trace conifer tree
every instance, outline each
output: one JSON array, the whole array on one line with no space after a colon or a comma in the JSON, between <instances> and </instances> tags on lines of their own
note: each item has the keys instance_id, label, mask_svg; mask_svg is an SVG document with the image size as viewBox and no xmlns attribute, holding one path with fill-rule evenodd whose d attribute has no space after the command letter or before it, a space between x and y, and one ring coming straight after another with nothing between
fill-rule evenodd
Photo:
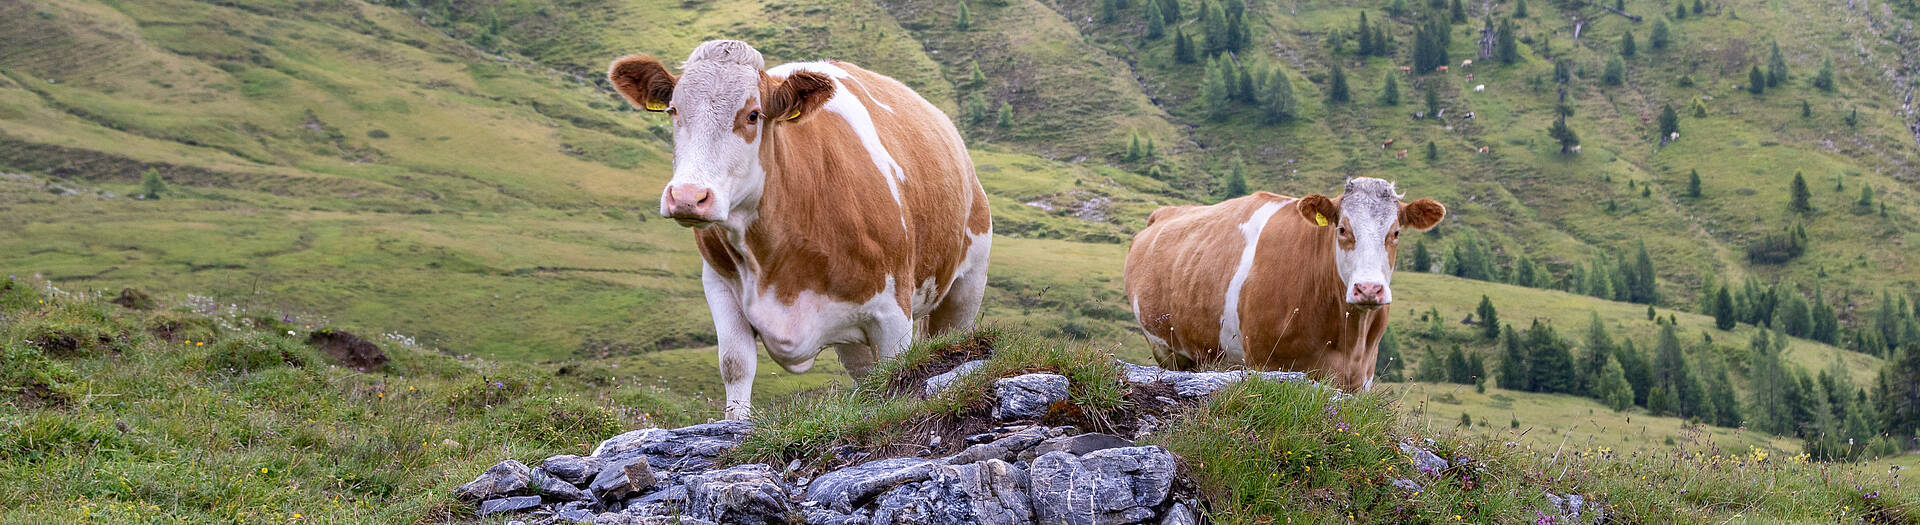
<instances>
[{"instance_id":1,"label":"conifer tree","mask_svg":"<svg viewBox=\"0 0 1920 525\"><path fill-rule=\"evenodd\" d=\"M1757 95L1764 93L1766 85L1766 77L1756 65L1751 67L1749 75L1749 84L1746 89L1752 94Z\"/></svg>"},{"instance_id":2,"label":"conifer tree","mask_svg":"<svg viewBox=\"0 0 1920 525\"><path fill-rule=\"evenodd\" d=\"M1670 31L1668 25L1665 20L1655 20L1652 31L1649 37L1649 46L1656 51L1663 50L1669 45L1670 35Z\"/></svg>"},{"instance_id":3,"label":"conifer tree","mask_svg":"<svg viewBox=\"0 0 1920 525\"><path fill-rule=\"evenodd\" d=\"M1163 22L1166 24L1172 24L1179 20L1181 8L1180 0L1160 0L1157 4L1163 16Z\"/></svg>"},{"instance_id":4,"label":"conifer tree","mask_svg":"<svg viewBox=\"0 0 1920 525\"><path fill-rule=\"evenodd\" d=\"M1624 411L1633 406L1634 402L1634 394L1632 388L1625 375L1624 369L1618 359L1609 354L1602 369L1597 387L1596 397L1609 407L1617 412Z\"/></svg>"},{"instance_id":5,"label":"conifer tree","mask_svg":"<svg viewBox=\"0 0 1920 525\"><path fill-rule=\"evenodd\" d=\"M1620 54L1622 57L1631 58L1637 53L1637 48L1634 35L1631 31L1626 31L1623 35L1620 45Z\"/></svg>"},{"instance_id":6,"label":"conifer tree","mask_svg":"<svg viewBox=\"0 0 1920 525\"><path fill-rule=\"evenodd\" d=\"M1659 136L1663 138L1671 136L1671 134L1680 131L1677 114L1670 105L1663 105L1663 109L1658 118Z\"/></svg>"},{"instance_id":7,"label":"conifer tree","mask_svg":"<svg viewBox=\"0 0 1920 525\"><path fill-rule=\"evenodd\" d=\"M1297 114L1297 102L1291 81L1280 67L1275 67L1268 73L1260 101L1265 119L1268 124L1277 124L1291 121Z\"/></svg>"},{"instance_id":8,"label":"conifer tree","mask_svg":"<svg viewBox=\"0 0 1920 525\"><path fill-rule=\"evenodd\" d=\"M1229 39L1227 21L1227 15L1217 3L1202 0L1202 21L1205 49L1207 56L1213 56L1228 50Z\"/></svg>"},{"instance_id":9,"label":"conifer tree","mask_svg":"<svg viewBox=\"0 0 1920 525\"><path fill-rule=\"evenodd\" d=\"M1496 55L1499 61L1504 64L1515 64L1519 58L1517 43L1514 36L1515 31L1510 18L1501 21L1496 33Z\"/></svg>"},{"instance_id":10,"label":"conifer tree","mask_svg":"<svg viewBox=\"0 0 1920 525\"><path fill-rule=\"evenodd\" d=\"M1428 345L1413 379L1422 382L1444 382L1447 378L1442 358Z\"/></svg>"},{"instance_id":11,"label":"conifer tree","mask_svg":"<svg viewBox=\"0 0 1920 525\"><path fill-rule=\"evenodd\" d=\"M971 65L971 70L969 78L969 85L976 87L980 87L985 85L986 79L983 72L975 60Z\"/></svg>"},{"instance_id":12,"label":"conifer tree","mask_svg":"<svg viewBox=\"0 0 1920 525\"><path fill-rule=\"evenodd\" d=\"M1374 39L1372 35L1373 28L1368 24L1366 12L1361 10L1356 29L1357 48L1355 53L1360 56L1370 56L1375 53L1374 46Z\"/></svg>"},{"instance_id":13,"label":"conifer tree","mask_svg":"<svg viewBox=\"0 0 1920 525\"><path fill-rule=\"evenodd\" d=\"M1428 82L1424 89L1424 100L1426 108L1426 115L1430 118L1436 118L1440 110L1440 101L1436 86L1437 82Z\"/></svg>"},{"instance_id":14,"label":"conifer tree","mask_svg":"<svg viewBox=\"0 0 1920 525\"><path fill-rule=\"evenodd\" d=\"M1382 87L1378 100L1379 104L1386 106L1397 106L1400 102L1400 95L1397 81L1395 75L1388 75Z\"/></svg>"},{"instance_id":15,"label":"conifer tree","mask_svg":"<svg viewBox=\"0 0 1920 525\"><path fill-rule=\"evenodd\" d=\"M1776 41L1772 45L1766 80L1767 87L1776 87L1785 82L1788 78L1788 70L1787 65Z\"/></svg>"},{"instance_id":16,"label":"conifer tree","mask_svg":"<svg viewBox=\"0 0 1920 525\"><path fill-rule=\"evenodd\" d=\"M1613 341L1596 310L1590 313L1589 327L1583 342L1584 349L1577 372L1580 382L1579 394L1605 400L1599 383L1604 375L1603 369L1608 360L1614 359L1613 354L1615 350ZM1630 390L1628 403L1632 403Z\"/></svg>"},{"instance_id":17,"label":"conifer tree","mask_svg":"<svg viewBox=\"0 0 1920 525\"><path fill-rule=\"evenodd\" d=\"M1184 29L1177 29L1176 32L1174 57L1176 62L1181 63L1194 63L1197 59L1193 44L1190 37L1184 31Z\"/></svg>"},{"instance_id":18,"label":"conifer tree","mask_svg":"<svg viewBox=\"0 0 1920 525\"><path fill-rule=\"evenodd\" d=\"M1692 7L1692 13L1697 15L1703 13L1705 8L1703 0L1694 0Z\"/></svg>"},{"instance_id":19,"label":"conifer tree","mask_svg":"<svg viewBox=\"0 0 1920 525\"><path fill-rule=\"evenodd\" d=\"M1812 209L1809 201L1810 197L1810 192L1804 178L1800 172L1796 171L1794 178L1791 183L1790 188L1790 208L1794 211L1803 213L1810 212Z\"/></svg>"},{"instance_id":20,"label":"conifer tree","mask_svg":"<svg viewBox=\"0 0 1920 525\"><path fill-rule=\"evenodd\" d=\"M1377 345L1378 349L1376 356L1375 373L1381 382L1399 382L1404 381L1402 370L1404 365L1398 350L1397 338L1392 329L1387 329Z\"/></svg>"},{"instance_id":21,"label":"conifer tree","mask_svg":"<svg viewBox=\"0 0 1920 525\"><path fill-rule=\"evenodd\" d=\"M1013 122L1013 111L1010 105L1007 101L1002 101L997 112L996 127L1003 129L1010 128Z\"/></svg>"},{"instance_id":22,"label":"conifer tree","mask_svg":"<svg viewBox=\"0 0 1920 525\"><path fill-rule=\"evenodd\" d=\"M1506 327L1500 332L1501 350L1501 357L1496 373L1496 378L1500 387L1511 390L1531 391L1529 369L1519 336L1511 327Z\"/></svg>"},{"instance_id":23,"label":"conifer tree","mask_svg":"<svg viewBox=\"0 0 1920 525\"><path fill-rule=\"evenodd\" d=\"M1527 18L1528 14L1527 8L1527 4L1525 0L1517 0L1515 8L1512 17L1522 19Z\"/></svg>"},{"instance_id":24,"label":"conifer tree","mask_svg":"<svg viewBox=\"0 0 1920 525\"><path fill-rule=\"evenodd\" d=\"M1832 65L1832 61L1830 57L1823 62L1822 67L1817 74L1813 82L1814 86L1822 91L1831 92L1834 90L1834 83Z\"/></svg>"},{"instance_id":25,"label":"conifer tree","mask_svg":"<svg viewBox=\"0 0 1920 525\"><path fill-rule=\"evenodd\" d=\"M1328 86L1328 100L1333 103L1339 104L1348 102L1350 99L1346 75L1338 63L1333 63L1331 69Z\"/></svg>"},{"instance_id":26,"label":"conifer tree","mask_svg":"<svg viewBox=\"0 0 1920 525\"><path fill-rule=\"evenodd\" d=\"M1211 118L1215 120L1223 120L1230 116L1232 111L1232 86L1236 83L1228 79L1231 73L1228 69L1231 65L1223 64L1224 60L1217 58L1211 58L1208 62L1202 87L1202 97Z\"/></svg>"},{"instance_id":27,"label":"conifer tree","mask_svg":"<svg viewBox=\"0 0 1920 525\"><path fill-rule=\"evenodd\" d=\"M1733 329L1737 321L1733 300L1727 287L1723 286L1716 293L1713 312L1716 328L1725 331Z\"/></svg>"},{"instance_id":28,"label":"conifer tree","mask_svg":"<svg viewBox=\"0 0 1920 525\"><path fill-rule=\"evenodd\" d=\"M1624 62L1619 56L1609 57L1602 76L1602 84L1609 86L1618 86L1623 84L1624 80Z\"/></svg>"},{"instance_id":29,"label":"conifer tree","mask_svg":"<svg viewBox=\"0 0 1920 525\"><path fill-rule=\"evenodd\" d=\"M1226 182L1224 186L1222 198L1233 198L1243 196L1249 192L1245 176L1244 163L1237 154L1231 163Z\"/></svg>"},{"instance_id":30,"label":"conifer tree","mask_svg":"<svg viewBox=\"0 0 1920 525\"><path fill-rule=\"evenodd\" d=\"M959 2L958 13L955 23L956 30L964 31L970 30L971 20L970 8L965 1ZM1104 5L1114 0L1102 0Z\"/></svg>"},{"instance_id":31,"label":"conifer tree","mask_svg":"<svg viewBox=\"0 0 1920 525\"><path fill-rule=\"evenodd\" d=\"M1130 142L1125 157L1126 162L1134 162L1140 160L1142 151L1140 139L1137 132L1130 135Z\"/></svg>"},{"instance_id":32,"label":"conifer tree","mask_svg":"<svg viewBox=\"0 0 1920 525\"><path fill-rule=\"evenodd\" d=\"M1482 299L1476 309L1476 316L1481 324L1483 337L1490 339L1497 337L1501 332L1497 311L1487 295L1483 295Z\"/></svg>"},{"instance_id":33,"label":"conifer tree","mask_svg":"<svg viewBox=\"0 0 1920 525\"><path fill-rule=\"evenodd\" d=\"M1548 131L1549 136L1555 140L1561 147L1561 153L1566 154L1571 153L1571 147L1581 144L1578 135L1566 124L1564 115L1556 119Z\"/></svg>"},{"instance_id":34,"label":"conifer tree","mask_svg":"<svg viewBox=\"0 0 1920 525\"><path fill-rule=\"evenodd\" d=\"M1632 339L1625 339L1615 353L1615 357L1619 359L1628 380L1634 391L1634 403L1641 406L1647 406L1653 381L1649 363L1644 355L1637 349L1636 345Z\"/></svg>"},{"instance_id":35,"label":"conifer tree","mask_svg":"<svg viewBox=\"0 0 1920 525\"><path fill-rule=\"evenodd\" d=\"M1119 8L1119 0L1098 0L1099 18L1102 23L1111 23L1115 21L1118 15Z\"/></svg>"},{"instance_id":36,"label":"conifer tree","mask_svg":"<svg viewBox=\"0 0 1920 525\"><path fill-rule=\"evenodd\" d=\"M1147 0L1148 2L1144 15L1146 19L1146 39L1153 40L1163 37L1166 21L1160 10L1157 6L1157 0Z\"/></svg>"},{"instance_id":37,"label":"conifer tree","mask_svg":"<svg viewBox=\"0 0 1920 525\"><path fill-rule=\"evenodd\" d=\"M1675 20L1680 20L1685 19L1687 14L1686 7L1684 2L1676 2L1675 6L1674 17Z\"/></svg>"},{"instance_id":38,"label":"conifer tree","mask_svg":"<svg viewBox=\"0 0 1920 525\"><path fill-rule=\"evenodd\" d=\"M1702 195L1701 188L1701 181L1696 169L1690 170L1686 196L1692 198L1698 198Z\"/></svg>"},{"instance_id":39,"label":"conifer tree","mask_svg":"<svg viewBox=\"0 0 1920 525\"><path fill-rule=\"evenodd\" d=\"M1461 0L1452 0L1450 12L1452 22L1457 24L1467 22L1466 14Z\"/></svg>"},{"instance_id":40,"label":"conifer tree","mask_svg":"<svg viewBox=\"0 0 1920 525\"><path fill-rule=\"evenodd\" d=\"M1416 241L1412 259L1412 270L1416 272L1429 272L1432 264L1431 255L1423 239Z\"/></svg>"},{"instance_id":41,"label":"conifer tree","mask_svg":"<svg viewBox=\"0 0 1920 525\"><path fill-rule=\"evenodd\" d=\"M155 168L149 168L142 174L142 184L141 197L148 200L160 199L162 195L168 193L168 186Z\"/></svg>"},{"instance_id":42,"label":"conifer tree","mask_svg":"<svg viewBox=\"0 0 1920 525\"><path fill-rule=\"evenodd\" d=\"M1569 345L1555 333L1551 326L1535 321L1527 331L1526 343L1529 353L1527 360L1533 386L1535 391L1552 393L1573 393L1576 389L1575 367Z\"/></svg>"},{"instance_id":43,"label":"conifer tree","mask_svg":"<svg viewBox=\"0 0 1920 525\"><path fill-rule=\"evenodd\" d=\"M1447 382L1459 384L1472 384L1474 380L1468 361L1459 346L1454 345L1445 358L1445 367L1447 371Z\"/></svg>"},{"instance_id":44,"label":"conifer tree","mask_svg":"<svg viewBox=\"0 0 1920 525\"><path fill-rule=\"evenodd\" d=\"M1439 156L1436 144L1431 140L1427 142L1427 152L1426 156L1428 161L1438 161Z\"/></svg>"}]
</instances>

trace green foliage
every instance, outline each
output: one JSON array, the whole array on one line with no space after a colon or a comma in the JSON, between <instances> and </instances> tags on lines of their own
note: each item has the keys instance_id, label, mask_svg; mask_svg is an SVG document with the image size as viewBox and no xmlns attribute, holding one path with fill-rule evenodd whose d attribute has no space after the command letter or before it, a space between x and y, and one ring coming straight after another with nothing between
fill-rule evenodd
<instances>
[{"instance_id":1,"label":"green foliage","mask_svg":"<svg viewBox=\"0 0 1920 525\"><path fill-rule=\"evenodd\" d=\"M1502 64L1515 64L1519 58L1519 52L1514 29L1511 19L1503 19L1496 31L1495 55Z\"/></svg>"},{"instance_id":2,"label":"green foliage","mask_svg":"<svg viewBox=\"0 0 1920 525\"><path fill-rule=\"evenodd\" d=\"M1422 240L1416 240L1412 256L1412 263L1411 270L1417 272L1427 272L1431 270L1432 264L1432 257L1423 238Z\"/></svg>"},{"instance_id":3,"label":"green foliage","mask_svg":"<svg viewBox=\"0 0 1920 525\"><path fill-rule=\"evenodd\" d=\"M1146 38L1150 40L1155 40L1161 38L1164 34L1166 20L1160 8L1157 7L1158 0L1147 0L1147 5L1143 15L1146 20Z\"/></svg>"},{"instance_id":4,"label":"green foliage","mask_svg":"<svg viewBox=\"0 0 1920 525\"><path fill-rule=\"evenodd\" d=\"M995 124L998 129L1008 129L1012 127L1014 123L1014 117L1013 110L1009 102L1003 100L998 108ZM1149 153L1151 150L1151 142L1149 142Z\"/></svg>"},{"instance_id":5,"label":"green foliage","mask_svg":"<svg viewBox=\"0 0 1920 525\"><path fill-rule=\"evenodd\" d=\"M1628 58L1635 56L1637 52L1637 48L1634 34L1630 31L1626 31L1621 38L1619 52L1620 56Z\"/></svg>"},{"instance_id":6,"label":"green foliage","mask_svg":"<svg viewBox=\"0 0 1920 525\"><path fill-rule=\"evenodd\" d=\"M1579 145L1580 141L1579 137L1566 123L1566 117L1562 116L1555 119L1554 123L1547 131L1549 137L1555 140L1561 148L1560 152L1563 154L1568 154L1572 152L1572 147Z\"/></svg>"},{"instance_id":7,"label":"green foliage","mask_svg":"<svg viewBox=\"0 0 1920 525\"><path fill-rule=\"evenodd\" d=\"M1466 13L1461 0L1452 0L1450 9L1451 21L1456 24L1467 22Z\"/></svg>"},{"instance_id":8,"label":"green foliage","mask_svg":"<svg viewBox=\"0 0 1920 525\"><path fill-rule=\"evenodd\" d=\"M1492 339L1500 335L1501 329L1497 311L1490 298L1484 294L1475 313L1481 328L1482 337Z\"/></svg>"},{"instance_id":9,"label":"green foliage","mask_svg":"<svg viewBox=\"0 0 1920 525\"><path fill-rule=\"evenodd\" d=\"M1439 157L1437 146L1434 141L1428 141L1426 151L1427 161L1437 161Z\"/></svg>"},{"instance_id":10,"label":"green foliage","mask_svg":"<svg viewBox=\"0 0 1920 525\"><path fill-rule=\"evenodd\" d=\"M966 31L970 30L972 22L972 18L969 5L963 0L958 3L957 15L954 24L955 28L960 31ZM1116 0L1102 0L1107 5ZM1111 16L1108 16L1106 20L1111 21Z\"/></svg>"},{"instance_id":11,"label":"green foliage","mask_svg":"<svg viewBox=\"0 0 1920 525\"><path fill-rule=\"evenodd\" d=\"M1381 91L1377 100L1380 105L1387 106L1396 106L1400 104L1400 94L1397 80L1395 76L1389 75L1386 79L1382 86Z\"/></svg>"},{"instance_id":12,"label":"green foliage","mask_svg":"<svg viewBox=\"0 0 1920 525\"><path fill-rule=\"evenodd\" d=\"M1632 388L1618 359L1609 354L1599 376L1600 378L1596 388L1595 396L1610 408L1616 411L1625 411L1633 406L1634 396Z\"/></svg>"},{"instance_id":13,"label":"green foliage","mask_svg":"<svg viewBox=\"0 0 1920 525\"><path fill-rule=\"evenodd\" d=\"M1435 83L1429 82L1423 90L1423 97L1426 109L1426 115L1430 118L1438 118L1438 114L1440 110L1440 100Z\"/></svg>"},{"instance_id":14,"label":"green foliage","mask_svg":"<svg viewBox=\"0 0 1920 525\"><path fill-rule=\"evenodd\" d=\"M1790 194L1789 209L1796 212L1805 213L1812 211L1810 200L1810 191L1801 172L1796 171L1790 185Z\"/></svg>"},{"instance_id":15,"label":"green foliage","mask_svg":"<svg viewBox=\"0 0 1920 525\"><path fill-rule=\"evenodd\" d=\"M1750 69L1747 89L1749 93L1756 95L1762 94L1766 87L1766 76L1762 74L1757 65Z\"/></svg>"},{"instance_id":16,"label":"green foliage","mask_svg":"<svg viewBox=\"0 0 1920 525\"><path fill-rule=\"evenodd\" d=\"M1690 198L1698 198L1702 196L1701 181L1697 169L1690 169L1686 192L1686 196Z\"/></svg>"},{"instance_id":17,"label":"green foliage","mask_svg":"<svg viewBox=\"0 0 1920 525\"><path fill-rule=\"evenodd\" d=\"M1601 79L1603 85L1612 86L1618 86L1623 84L1624 80L1624 63L1620 57L1616 56L1608 59Z\"/></svg>"},{"instance_id":18,"label":"green foliage","mask_svg":"<svg viewBox=\"0 0 1920 525\"><path fill-rule=\"evenodd\" d=\"M150 168L142 174L141 189L141 196L146 199L150 200L159 199L168 192L168 187L156 169Z\"/></svg>"},{"instance_id":19,"label":"green foliage","mask_svg":"<svg viewBox=\"0 0 1920 525\"><path fill-rule=\"evenodd\" d=\"M1829 57L1825 59L1821 68L1813 81L1813 85L1820 90L1831 93L1835 87L1832 66L1832 59Z\"/></svg>"},{"instance_id":20,"label":"green foliage","mask_svg":"<svg viewBox=\"0 0 1920 525\"><path fill-rule=\"evenodd\" d=\"M1383 334L1377 346L1378 350L1376 354L1375 373L1379 380L1385 382L1398 382L1405 381L1404 373L1405 363L1400 354L1398 339L1392 329L1388 329Z\"/></svg>"},{"instance_id":21,"label":"green foliage","mask_svg":"<svg viewBox=\"0 0 1920 525\"><path fill-rule=\"evenodd\" d=\"M1329 102L1337 104L1345 103L1350 100L1347 78L1342 68L1336 63L1331 66L1327 90L1327 98Z\"/></svg>"},{"instance_id":22,"label":"green foliage","mask_svg":"<svg viewBox=\"0 0 1920 525\"><path fill-rule=\"evenodd\" d=\"M1514 9L1512 17L1518 19L1525 19L1528 15L1527 4L1525 0L1517 0Z\"/></svg>"},{"instance_id":23,"label":"green foliage","mask_svg":"<svg viewBox=\"0 0 1920 525\"><path fill-rule=\"evenodd\" d=\"M1788 70L1786 62L1779 48L1778 41L1772 43L1766 80L1767 88L1777 87L1784 83L1788 80Z\"/></svg>"},{"instance_id":24,"label":"green foliage","mask_svg":"<svg viewBox=\"0 0 1920 525\"><path fill-rule=\"evenodd\" d=\"M1175 48L1174 56L1177 63L1188 64L1195 63L1197 59L1194 46L1190 37L1185 33L1183 28L1176 29Z\"/></svg>"},{"instance_id":25,"label":"green foliage","mask_svg":"<svg viewBox=\"0 0 1920 525\"><path fill-rule=\"evenodd\" d=\"M214 344L206 356L204 368L211 372L242 373L255 372L279 366L301 367L318 361L317 354L309 347L282 335L253 333L241 337L225 339Z\"/></svg>"},{"instance_id":26,"label":"green foliage","mask_svg":"<svg viewBox=\"0 0 1920 525\"><path fill-rule=\"evenodd\" d=\"M1222 193L1220 197L1224 199L1234 198L1248 194L1249 190L1245 176L1245 163L1237 154L1233 159L1226 177L1226 181L1222 186Z\"/></svg>"}]
</instances>

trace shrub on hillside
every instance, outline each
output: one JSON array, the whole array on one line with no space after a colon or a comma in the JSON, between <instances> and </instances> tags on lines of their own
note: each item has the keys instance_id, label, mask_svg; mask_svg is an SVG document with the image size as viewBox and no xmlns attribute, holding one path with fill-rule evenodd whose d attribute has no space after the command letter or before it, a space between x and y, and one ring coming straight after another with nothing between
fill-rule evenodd
<instances>
[{"instance_id":1,"label":"shrub on hillside","mask_svg":"<svg viewBox=\"0 0 1920 525\"><path fill-rule=\"evenodd\" d=\"M282 366L299 367L318 362L318 356L310 347L286 337L255 332L240 337L227 339L214 344L205 357L205 368L210 371L225 371L237 373L252 372Z\"/></svg>"}]
</instances>

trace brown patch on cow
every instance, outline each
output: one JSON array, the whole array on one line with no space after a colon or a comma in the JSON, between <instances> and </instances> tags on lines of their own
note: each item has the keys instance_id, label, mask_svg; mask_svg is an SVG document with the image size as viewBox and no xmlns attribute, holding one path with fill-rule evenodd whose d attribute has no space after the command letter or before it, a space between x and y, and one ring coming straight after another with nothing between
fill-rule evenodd
<instances>
[{"instance_id":1,"label":"brown patch on cow","mask_svg":"<svg viewBox=\"0 0 1920 525\"><path fill-rule=\"evenodd\" d=\"M1229 280L1234 275L1245 240L1237 227L1248 220L1262 205L1289 199L1265 191L1207 206L1192 206L1156 211L1162 219L1138 233L1129 251L1123 271L1127 296L1137 309L1138 320L1146 332L1167 342L1170 347L1202 363L1210 363L1223 355L1219 335ZM1276 215L1268 221L1267 229L1278 223L1293 223Z\"/></svg>"},{"instance_id":2,"label":"brown patch on cow","mask_svg":"<svg viewBox=\"0 0 1920 525\"><path fill-rule=\"evenodd\" d=\"M727 241L725 231L718 228L701 228L694 231L698 249L706 263L721 277L731 280L737 280L739 276L737 267L739 256Z\"/></svg>"},{"instance_id":3,"label":"brown patch on cow","mask_svg":"<svg viewBox=\"0 0 1920 525\"><path fill-rule=\"evenodd\" d=\"M389 358L376 344L351 333L333 329L321 329L310 334L307 343L318 348L332 360L341 365L362 372L370 372L387 363Z\"/></svg>"},{"instance_id":4,"label":"brown patch on cow","mask_svg":"<svg viewBox=\"0 0 1920 525\"><path fill-rule=\"evenodd\" d=\"M616 60L610 65L608 77L615 89L633 105L638 108L650 111L664 111L671 102L673 90L677 80L657 59L646 55L629 55Z\"/></svg>"},{"instance_id":5,"label":"brown patch on cow","mask_svg":"<svg viewBox=\"0 0 1920 525\"><path fill-rule=\"evenodd\" d=\"M764 118L756 97L750 96L742 108L737 110L733 122L733 132L749 144L754 142L759 132L760 124Z\"/></svg>"},{"instance_id":6,"label":"brown patch on cow","mask_svg":"<svg viewBox=\"0 0 1920 525\"><path fill-rule=\"evenodd\" d=\"M801 71L783 79L774 79L766 93L765 112L774 120L797 122L814 114L833 96L835 89L832 79L823 74L806 71ZM772 79L762 72L763 79ZM770 83L763 81L763 86Z\"/></svg>"},{"instance_id":7,"label":"brown patch on cow","mask_svg":"<svg viewBox=\"0 0 1920 525\"><path fill-rule=\"evenodd\" d=\"M1335 224L1341 220L1339 207L1337 203L1321 194L1311 194L1305 197L1300 198L1296 207L1301 216L1310 224L1321 226ZM1316 218L1316 213L1327 221L1323 225Z\"/></svg>"},{"instance_id":8,"label":"brown patch on cow","mask_svg":"<svg viewBox=\"0 0 1920 525\"><path fill-rule=\"evenodd\" d=\"M1158 222L1172 218L1189 209L1195 208L1197 206L1163 206L1150 213L1146 223L1150 227Z\"/></svg>"},{"instance_id":9,"label":"brown patch on cow","mask_svg":"<svg viewBox=\"0 0 1920 525\"><path fill-rule=\"evenodd\" d=\"M1422 198L1409 203L1401 203L1399 216L1401 224L1417 230L1425 231L1430 229L1443 219L1446 213L1445 207L1432 199Z\"/></svg>"}]
</instances>

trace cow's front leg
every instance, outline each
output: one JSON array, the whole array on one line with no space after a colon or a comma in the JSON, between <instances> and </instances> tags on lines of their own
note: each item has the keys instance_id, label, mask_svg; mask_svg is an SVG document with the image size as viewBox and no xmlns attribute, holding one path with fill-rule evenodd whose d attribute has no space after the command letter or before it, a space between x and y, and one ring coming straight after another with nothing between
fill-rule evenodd
<instances>
[{"instance_id":1,"label":"cow's front leg","mask_svg":"<svg viewBox=\"0 0 1920 525\"><path fill-rule=\"evenodd\" d=\"M912 342L913 332L913 321L905 310L888 309L873 316L871 323L864 330L870 344L877 352L880 361L886 361L904 352Z\"/></svg>"},{"instance_id":2,"label":"cow's front leg","mask_svg":"<svg viewBox=\"0 0 1920 525\"><path fill-rule=\"evenodd\" d=\"M723 279L709 266L703 264L703 286L716 329L718 360L726 396L725 414L728 419L745 419L750 418L752 385L757 366L754 330L747 320L731 283Z\"/></svg>"}]
</instances>

